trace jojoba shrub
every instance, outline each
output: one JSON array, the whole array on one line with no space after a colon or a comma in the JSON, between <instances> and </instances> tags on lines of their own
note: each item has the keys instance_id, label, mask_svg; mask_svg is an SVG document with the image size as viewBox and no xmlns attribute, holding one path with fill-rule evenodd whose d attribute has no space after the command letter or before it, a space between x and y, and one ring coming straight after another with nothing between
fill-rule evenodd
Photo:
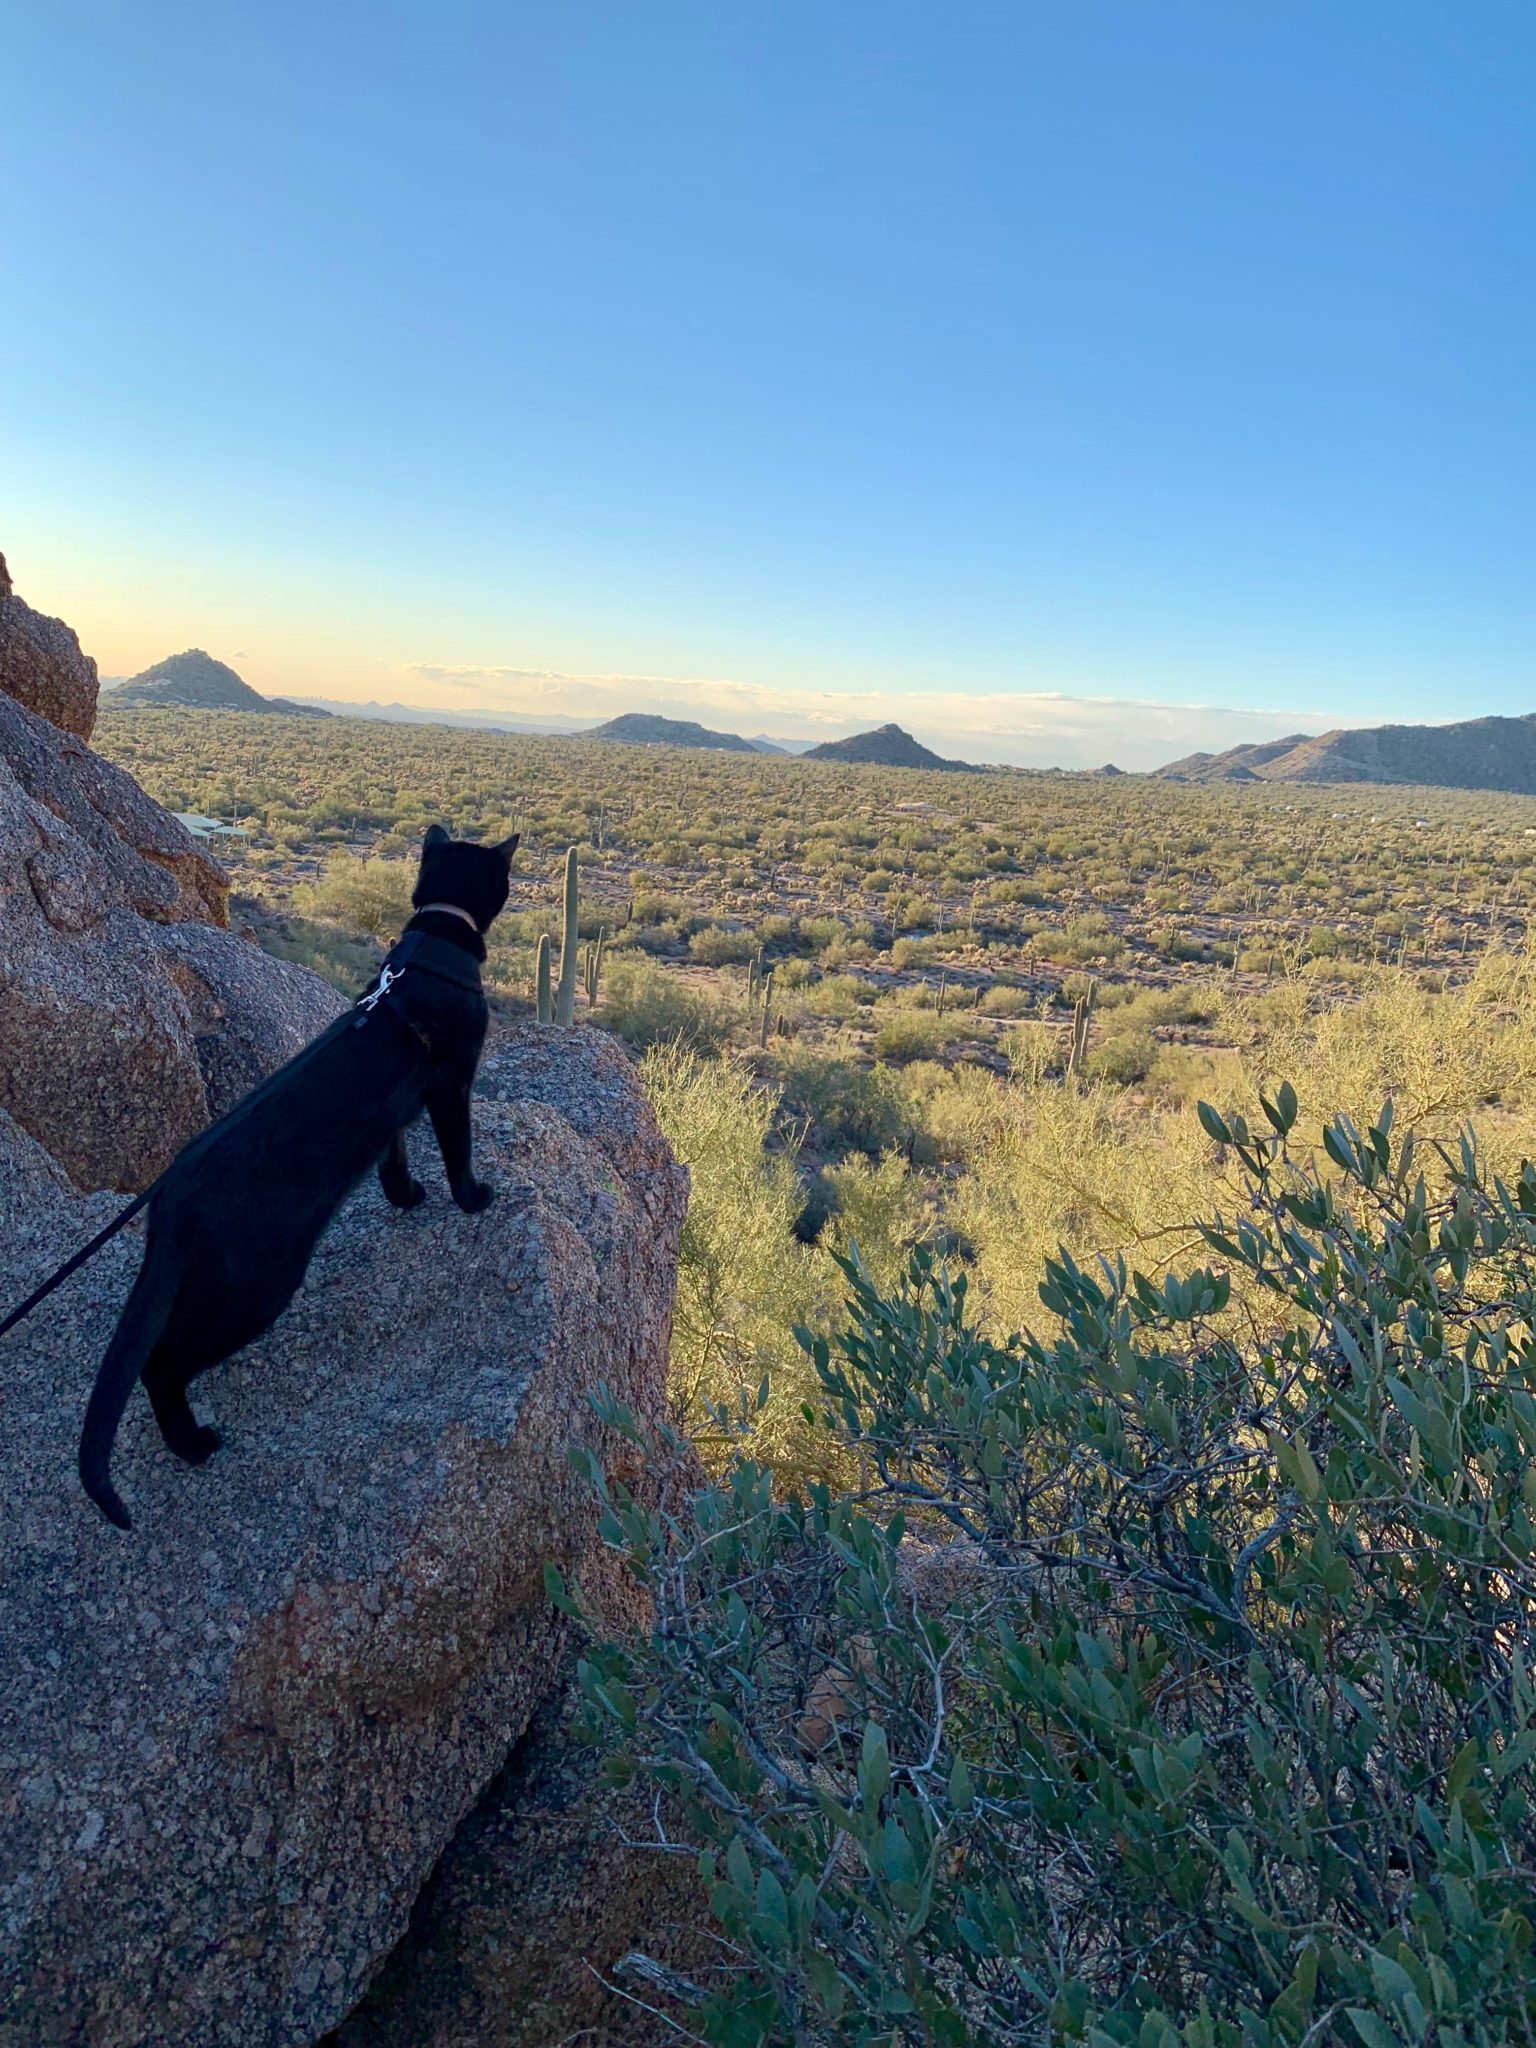
<instances>
[{"instance_id":1,"label":"jojoba shrub","mask_svg":"<svg viewBox=\"0 0 1536 2048\"><path fill-rule=\"evenodd\" d=\"M1536 1839L1536 1168L1491 1176L1470 1133L1442 1149L1431 1195L1413 1136L1335 1119L1317 1144L1294 1143L1297 1096L1284 1086L1265 1104L1263 1129L1203 1107L1200 1120L1239 1171L1240 1204L1194 1226L1205 1262L1158 1274L1058 1257L1041 1277L1039 1329L1001 1340L973 1320L964 1279L923 1248L889 1291L847 1256L845 1313L834 1339L801 1335L818 1390L806 1410L857 1484L786 1491L743 1454L711 1485L690 1480L682 1440L646 1438L607 1395L598 1406L644 1449L649 1474L633 1493L601 1480L603 1535L656 1603L649 1636L592 1638L582 1674L594 1721L618 1746L612 1769L655 1781L669 1851L695 1854L718 1941L711 1968L645 1978L682 2035L731 2048L776 2044L1136 2044L1136 2048L1484 2048L1536 2038L1531 1912ZM554 1598L581 1614L581 1593L554 1578Z\"/></svg>"}]
</instances>

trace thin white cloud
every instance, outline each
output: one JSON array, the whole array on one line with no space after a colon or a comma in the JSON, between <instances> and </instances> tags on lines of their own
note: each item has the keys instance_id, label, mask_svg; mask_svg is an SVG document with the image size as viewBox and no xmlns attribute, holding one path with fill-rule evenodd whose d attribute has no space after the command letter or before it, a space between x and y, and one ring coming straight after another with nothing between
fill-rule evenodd
<instances>
[{"instance_id":1,"label":"thin white cloud","mask_svg":"<svg viewBox=\"0 0 1536 2048\"><path fill-rule=\"evenodd\" d=\"M599 721L629 710L693 719L719 729L797 740L836 738L892 719L947 756L1039 766L1094 767L1111 760L1123 768L1151 768L1197 748L1212 751L1301 731L1317 732L1348 721L1339 713L1298 708L1275 711L1016 690L969 692L923 689L824 691L720 678L685 678L627 673L577 673L513 667L422 662L401 669L407 689L451 693L456 702L484 713Z\"/></svg>"}]
</instances>

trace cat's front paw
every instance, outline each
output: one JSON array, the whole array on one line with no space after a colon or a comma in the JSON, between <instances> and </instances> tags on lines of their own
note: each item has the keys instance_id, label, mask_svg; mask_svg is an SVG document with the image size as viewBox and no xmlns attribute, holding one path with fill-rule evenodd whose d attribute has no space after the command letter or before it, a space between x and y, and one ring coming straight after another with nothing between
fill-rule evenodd
<instances>
[{"instance_id":1,"label":"cat's front paw","mask_svg":"<svg viewBox=\"0 0 1536 2048\"><path fill-rule=\"evenodd\" d=\"M475 1214L485 1209L494 1198L494 1189L487 1182L471 1179L453 1190L453 1199L465 1214Z\"/></svg>"},{"instance_id":2,"label":"cat's front paw","mask_svg":"<svg viewBox=\"0 0 1536 2048\"><path fill-rule=\"evenodd\" d=\"M387 1198L397 1209L408 1211L418 1207L426 1198L426 1189L420 1181L411 1178L402 1186L384 1188Z\"/></svg>"}]
</instances>

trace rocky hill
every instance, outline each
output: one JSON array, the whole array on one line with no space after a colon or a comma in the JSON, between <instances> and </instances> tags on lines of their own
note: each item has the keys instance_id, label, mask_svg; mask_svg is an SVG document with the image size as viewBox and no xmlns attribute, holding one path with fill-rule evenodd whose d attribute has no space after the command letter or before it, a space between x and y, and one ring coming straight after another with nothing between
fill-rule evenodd
<instances>
[{"instance_id":1,"label":"rocky hill","mask_svg":"<svg viewBox=\"0 0 1536 2048\"><path fill-rule=\"evenodd\" d=\"M285 698L263 696L246 683L235 670L199 649L191 649L165 659L114 687L110 693L111 708L170 706L203 709L226 709L323 718L331 714L315 705L301 704Z\"/></svg>"},{"instance_id":2,"label":"rocky hill","mask_svg":"<svg viewBox=\"0 0 1536 2048\"><path fill-rule=\"evenodd\" d=\"M1234 748L1220 754L1195 753L1156 771L1166 779L1194 782L1263 780L1320 783L1356 782L1406 784L1536 794L1536 713L1518 717L1491 716L1439 726L1401 725L1334 730L1318 736L1292 735L1279 740Z\"/></svg>"},{"instance_id":3,"label":"rocky hill","mask_svg":"<svg viewBox=\"0 0 1536 2048\"><path fill-rule=\"evenodd\" d=\"M887 723L879 728L838 741L823 743L808 750L804 758L829 760L893 767L964 771L971 764L941 757L918 741L897 724Z\"/></svg>"},{"instance_id":4,"label":"rocky hill","mask_svg":"<svg viewBox=\"0 0 1536 2048\"><path fill-rule=\"evenodd\" d=\"M705 748L743 753L763 752L760 746L737 735L713 731L694 721L679 720L652 714L631 713L622 715L577 736L586 739L602 739L632 744L663 745L690 748Z\"/></svg>"}]
</instances>

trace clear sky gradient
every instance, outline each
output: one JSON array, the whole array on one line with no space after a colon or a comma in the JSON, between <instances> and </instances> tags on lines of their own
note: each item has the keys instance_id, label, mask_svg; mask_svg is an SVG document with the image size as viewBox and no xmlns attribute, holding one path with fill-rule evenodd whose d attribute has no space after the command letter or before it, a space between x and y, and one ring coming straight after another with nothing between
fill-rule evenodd
<instances>
[{"instance_id":1,"label":"clear sky gradient","mask_svg":"<svg viewBox=\"0 0 1536 2048\"><path fill-rule=\"evenodd\" d=\"M110 676L195 642L231 661L260 689L574 718L651 707L751 731L822 737L894 716L943 749L988 759L1146 766L1184 749L1330 724L1536 710L1536 11L1527 0L1014 0L1014 4L454 4L0 4L0 537L23 596L70 619Z\"/></svg>"}]
</instances>

